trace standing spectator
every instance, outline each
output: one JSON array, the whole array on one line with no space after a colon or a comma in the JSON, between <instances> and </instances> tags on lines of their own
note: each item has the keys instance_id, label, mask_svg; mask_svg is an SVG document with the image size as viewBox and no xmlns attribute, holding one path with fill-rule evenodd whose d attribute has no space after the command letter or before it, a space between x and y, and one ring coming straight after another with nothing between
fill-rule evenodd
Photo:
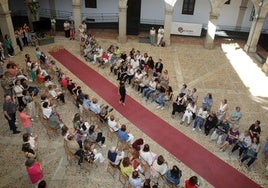
<instances>
[{"instance_id":1,"label":"standing spectator","mask_svg":"<svg viewBox=\"0 0 268 188\"><path fill-rule=\"evenodd\" d=\"M198 178L195 176L190 177L188 180L185 181L185 188L198 188L199 186L198 182Z\"/></svg>"},{"instance_id":2,"label":"standing spectator","mask_svg":"<svg viewBox=\"0 0 268 188\"><path fill-rule=\"evenodd\" d=\"M18 101L19 106L25 107L26 106L23 101L23 93L24 89L22 85L21 84L20 80L16 80L15 83L14 87L13 88L14 94Z\"/></svg>"},{"instance_id":3,"label":"standing spectator","mask_svg":"<svg viewBox=\"0 0 268 188\"><path fill-rule=\"evenodd\" d=\"M149 34L150 38L150 44L154 46L155 44L156 31L154 27L151 27L150 32L150 36Z\"/></svg>"},{"instance_id":4,"label":"standing spectator","mask_svg":"<svg viewBox=\"0 0 268 188\"><path fill-rule=\"evenodd\" d=\"M158 28L157 41L157 46L161 45L164 35L164 29L161 25L159 29Z\"/></svg>"},{"instance_id":5,"label":"standing spectator","mask_svg":"<svg viewBox=\"0 0 268 188\"><path fill-rule=\"evenodd\" d=\"M159 59L157 63L156 62L154 69L155 67L155 72L160 73L161 75L163 68L163 66L162 59Z\"/></svg>"},{"instance_id":6,"label":"standing spectator","mask_svg":"<svg viewBox=\"0 0 268 188\"><path fill-rule=\"evenodd\" d=\"M55 36L56 26L56 20L54 16L52 16L50 20L51 24L51 35L54 36Z\"/></svg>"},{"instance_id":7,"label":"standing spectator","mask_svg":"<svg viewBox=\"0 0 268 188\"><path fill-rule=\"evenodd\" d=\"M9 35L7 34L6 33L4 40L5 46L8 52L8 56L10 57L14 57L14 49L12 43L12 41Z\"/></svg>"},{"instance_id":8,"label":"standing spectator","mask_svg":"<svg viewBox=\"0 0 268 188\"><path fill-rule=\"evenodd\" d=\"M1 80L0 83L4 92L5 95L8 95L13 96L13 90L12 86L13 86L12 80L9 76L9 72L5 71L3 75L1 77L0 75Z\"/></svg>"},{"instance_id":9,"label":"standing spectator","mask_svg":"<svg viewBox=\"0 0 268 188\"><path fill-rule=\"evenodd\" d=\"M36 162L34 158L28 158L25 163L26 169L30 179L33 184L37 185L42 181L44 174L43 176L43 171L41 166L40 163Z\"/></svg>"},{"instance_id":10,"label":"standing spectator","mask_svg":"<svg viewBox=\"0 0 268 188\"><path fill-rule=\"evenodd\" d=\"M119 90L120 98L119 103L123 105L124 107L125 105L125 101L126 93L125 82L124 81L120 81L119 86Z\"/></svg>"},{"instance_id":11,"label":"standing spectator","mask_svg":"<svg viewBox=\"0 0 268 188\"><path fill-rule=\"evenodd\" d=\"M32 135L32 127L31 118L26 112L26 108L22 107L19 107L19 113L20 111L19 115L23 126L30 135Z\"/></svg>"},{"instance_id":12,"label":"standing spectator","mask_svg":"<svg viewBox=\"0 0 268 188\"><path fill-rule=\"evenodd\" d=\"M70 37L70 24L68 20L66 20L63 25L65 33L65 37L68 38Z\"/></svg>"},{"instance_id":13,"label":"standing spectator","mask_svg":"<svg viewBox=\"0 0 268 188\"><path fill-rule=\"evenodd\" d=\"M16 105L12 100L11 96L7 95L5 98L5 101L3 105L3 110L5 118L8 120L8 123L11 131L12 129L13 133L13 134L17 134L21 132L22 131L17 131L17 128L15 123L16 121L16 110L17 106Z\"/></svg>"},{"instance_id":14,"label":"standing spectator","mask_svg":"<svg viewBox=\"0 0 268 188\"><path fill-rule=\"evenodd\" d=\"M6 60L5 59L4 46L4 45L0 40L0 61Z\"/></svg>"},{"instance_id":15,"label":"standing spectator","mask_svg":"<svg viewBox=\"0 0 268 188\"><path fill-rule=\"evenodd\" d=\"M75 38L75 32L74 21L71 21L70 26L70 40L74 40Z\"/></svg>"},{"instance_id":16,"label":"standing spectator","mask_svg":"<svg viewBox=\"0 0 268 188\"><path fill-rule=\"evenodd\" d=\"M38 187L39 188L46 188L47 186L47 184L45 180L43 180L39 182Z\"/></svg>"},{"instance_id":17,"label":"standing spectator","mask_svg":"<svg viewBox=\"0 0 268 188\"><path fill-rule=\"evenodd\" d=\"M3 72L3 66L4 62L0 60L0 77L2 77L4 73Z\"/></svg>"},{"instance_id":18,"label":"standing spectator","mask_svg":"<svg viewBox=\"0 0 268 188\"><path fill-rule=\"evenodd\" d=\"M23 28L25 35L24 41L26 38L27 42L25 41L24 43L28 45L31 41L31 36L30 32L31 30L29 26L25 23L24 22Z\"/></svg>"},{"instance_id":19,"label":"standing spectator","mask_svg":"<svg viewBox=\"0 0 268 188\"><path fill-rule=\"evenodd\" d=\"M16 42L20 49L20 51L23 51L23 46L22 42L20 38L20 34L18 30L16 30L15 33Z\"/></svg>"},{"instance_id":20,"label":"standing spectator","mask_svg":"<svg viewBox=\"0 0 268 188\"><path fill-rule=\"evenodd\" d=\"M82 21L82 25L81 23L83 29L85 30L83 31L87 33L87 25L85 21Z\"/></svg>"}]
</instances>

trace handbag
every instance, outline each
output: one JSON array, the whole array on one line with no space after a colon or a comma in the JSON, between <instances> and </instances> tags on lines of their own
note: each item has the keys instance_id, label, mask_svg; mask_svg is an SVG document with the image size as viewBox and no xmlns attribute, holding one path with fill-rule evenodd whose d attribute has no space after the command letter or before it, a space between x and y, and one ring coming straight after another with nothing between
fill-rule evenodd
<instances>
[{"instance_id":1,"label":"handbag","mask_svg":"<svg viewBox=\"0 0 268 188\"><path fill-rule=\"evenodd\" d=\"M257 153L253 150L254 149L249 148L246 153L246 155L252 158L255 158Z\"/></svg>"},{"instance_id":2,"label":"handbag","mask_svg":"<svg viewBox=\"0 0 268 188\"><path fill-rule=\"evenodd\" d=\"M241 148L247 148L247 144L246 143L242 141L238 141L237 145Z\"/></svg>"},{"instance_id":3,"label":"handbag","mask_svg":"<svg viewBox=\"0 0 268 188\"><path fill-rule=\"evenodd\" d=\"M192 113L192 115L193 121L196 117L196 113Z\"/></svg>"}]
</instances>

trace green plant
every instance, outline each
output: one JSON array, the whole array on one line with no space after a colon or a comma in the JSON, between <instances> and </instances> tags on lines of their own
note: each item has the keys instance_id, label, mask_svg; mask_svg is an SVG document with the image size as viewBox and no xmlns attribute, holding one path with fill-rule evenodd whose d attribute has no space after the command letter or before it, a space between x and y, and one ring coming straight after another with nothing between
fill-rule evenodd
<instances>
[{"instance_id":1,"label":"green plant","mask_svg":"<svg viewBox=\"0 0 268 188\"><path fill-rule=\"evenodd\" d=\"M31 14L36 15L37 15L39 7L40 7L39 4L39 2L29 2L28 5L29 9L31 13Z\"/></svg>"}]
</instances>

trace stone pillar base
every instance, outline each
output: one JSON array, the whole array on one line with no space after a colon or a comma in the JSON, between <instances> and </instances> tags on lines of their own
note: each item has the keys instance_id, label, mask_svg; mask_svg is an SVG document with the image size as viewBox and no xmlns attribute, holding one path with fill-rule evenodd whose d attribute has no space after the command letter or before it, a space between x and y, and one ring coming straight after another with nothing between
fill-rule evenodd
<instances>
[{"instance_id":1,"label":"stone pillar base","mask_svg":"<svg viewBox=\"0 0 268 188\"><path fill-rule=\"evenodd\" d=\"M244 47L244 51L248 53L251 52L256 52L256 47L250 47L250 46L246 44Z\"/></svg>"},{"instance_id":2,"label":"stone pillar base","mask_svg":"<svg viewBox=\"0 0 268 188\"><path fill-rule=\"evenodd\" d=\"M121 36L118 36L118 42L121 43L126 43L127 41L127 36L125 35Z\"/></svg>"},{"instance_id":3,"label":"stone pillar base","mask_svg":"<svg viewBox=\"0 0 268 188\"><path fill-rule=\"evenodd\" d=\"M214 43L212 42L213 43L207 42L204 43L204 48L207 49L213 49L214 47Z\"/></svg>"},{"instance_id":4,"label":"stone pillar base","mask_svg":"<svg viewBox=\"0 0 268 188\"><path fill-rule=\"evenodd\" d=\"M18 46L16 45L14 46L13 44L14 53L15 55L21 52Z\"/></svg>"},{"instance_id":5,"label":"stone pillar base","mask_svg":"<svg viewBox=\"0 0 268 188\"><path fill-rule=\"evenodd\" d=\"M266 73L268 73L268 64L265 63L262 67L262 71Z\"/></svg>"}]
</instances>

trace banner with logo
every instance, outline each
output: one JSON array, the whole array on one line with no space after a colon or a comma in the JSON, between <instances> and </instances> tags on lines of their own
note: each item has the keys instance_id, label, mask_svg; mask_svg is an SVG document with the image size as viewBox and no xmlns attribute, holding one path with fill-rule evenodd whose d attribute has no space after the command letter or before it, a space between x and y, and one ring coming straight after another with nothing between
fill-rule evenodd
<instances>
[{"instance_id":1,"label":"banner with logo","mask_svg":"<svg viewBox=\"0 0 268 188\"><path fill-rule=\"evenodd\" d=\"M181 22L172 22L171 33L172 34L178 35L195 36L199 36L201 35L202 25L202 24L187 23Z\"/></svg>"}]
</instances>

